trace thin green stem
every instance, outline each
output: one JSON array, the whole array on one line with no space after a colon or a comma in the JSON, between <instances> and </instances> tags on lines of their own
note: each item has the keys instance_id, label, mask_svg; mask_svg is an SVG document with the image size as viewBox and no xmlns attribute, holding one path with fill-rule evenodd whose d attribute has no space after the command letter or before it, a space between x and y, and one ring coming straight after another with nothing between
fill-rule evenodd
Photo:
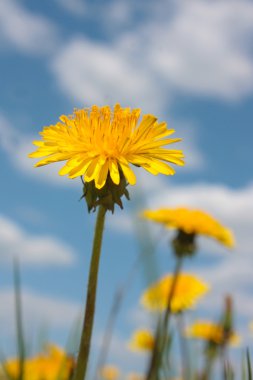
<instances>
[{"instance_id":1,"label":"thin green stem","mask_svg":"<svg viewBox=\"0 0 253 380\"><path fill-rule=\"evenodd\" d=\"M179 314L178 314L176 319L178 328L180 344L181 353L182 367L182 372L183 376L182 376L184 380L188 380L191 379L191 372L190 357L188 347L188 343L185 337L184 333L185 331L184 316L183 312Z\"/></svg>"},{"instance_id":2,"label":"thin green stem","mask_svg":"<svg viewBox=\"0 0 253 380\"><path fill-rule=\"evenodd\" d=\"M181 269L182 265L183 259L182 257L178 258L177 257L176 265L175 267L173 280L168 298L167 307L165 311L164 322L163 327L165 332L167 329L171 315L171 305L172 301L175 291L177 283Z\"/></svg>"},{"instance_id":3,"label":"thin green stem","mask_svg":"<svg viewBox=\"0 0 253 380\"><path fill-rule=\"evenodd\" d=\"M95 229L93 244L92 255L90 265L88 284L85 313L82 331L80 344L76 368L73 378L73 380L83 380L85 379L87 367L89 356L91 339L95 312L95 307L97 284L98 272L103 233L106 210L103 206L100 206L98 211Z\"/></svg>"},{"instance_id":4,"label":"thin green stem","mask_svg":"<svg viewBox=\"0 0 253 380\"><path fill-rule=\"evenodd\" d=\"M248 347L246 351L247 367L248 379L251 380L252 380L252 372L251 363L249 349Z\"/></svg>"},{"instance_id":5,"label":"thin green stem","mask_svg":"<svg viewBox=\"0 0 253 380\"><path fill-rule=\"evenodd\" d=\"M165 346L167 338L167 334L169 322L171 314L171 303L173 298L182 264L183 258L177 258L176 266L175 267L173 280L168 297L167 305L162 322L162 324L158 323L155 339L155 343L151 359L146 378L146 380L156 380L158 375L159 369Z\"/></svg>"},{"instance_id":6,"label":"thin green stem","mask_svg":"<svg viewBox=\"0 0 253 380\"><path fill-rule=\"evenodd\" d=\"M21 291L21 286L19 264L17 260L14 260L14 278L15 300L15 309L16 319L17 341L18 345L19 367L19 371L18 380L23 380L24 374L25 349L24 337L23 333L22 312Z\"/></svg>"},{"instance_id":7,"label":"thin green stem","mask_svg":"<svg viewBox=\"0 0 253 380\"><path fill-rule=\"evenodd\" d=\"M94 376L92 378L93 380L97 380L99 373L99 369L105 365L110 347L111 342L114 329L117 317L122 306L124 296L125 296L133 282L138 269L142 263L144 268L153 270L149 273L154 275L157 271L155 267L155 263L153 255L154 253L155 247L149 231L146 224L140 224L134 217L133 219L135 235L140 247L140 252L137 257L125 280L115 294L113 301L108 317L105 330L104 336L102 342L101 348L95 368ZM145 209L144 205L139 204L143 201L144 194L140 193L138 198L134 200L137 202L136 207ZM161 241L160 236L154 240ZM151 266L147 267L148 263Z\"/></svg>"}]
</instances>

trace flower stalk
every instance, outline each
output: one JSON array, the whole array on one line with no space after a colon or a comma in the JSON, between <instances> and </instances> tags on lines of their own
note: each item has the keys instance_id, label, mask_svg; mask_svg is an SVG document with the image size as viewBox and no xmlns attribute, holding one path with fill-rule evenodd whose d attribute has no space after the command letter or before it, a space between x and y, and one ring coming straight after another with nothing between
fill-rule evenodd
<instances>
[{"instance_id":1,"label":"flower stalk","mask_svg":"<svg viewBox=\"0 0 253 380\"><path fill-rule=\"evenodd\" d=\"M106 210L103 206L99 206L96 222L94 238L93 243L92 255L90 265L88 284L85 313L82 331L80 344L76 367L73 378L72 380L84 380L86 375L87 366L89 357L90 348L95 310L95 306L98 274L100 257L103 234L105 218Z\"/></svg>"},{"instance_id":2,"label":"flower stalk","mask_svg":"<svg viewBox=\"0 0 253 380\"><path fill-rule=\"evenodd\" d=\"M22 310L21 290L21 286L20 273L19 263L17 259L15 259L14 262L14 279L15 301L16 320L17 340L18 345L19 361L19 369L18 380L23 380L24 376L25 352L25 343L23 331Z\"/></svg>"},{"instance_id":3,"label":"flower stalk","mask_svg":"<svg viewBox=\"0 0 253 380\"><path fill-rule=\"evenodd\" d=\"M176 264L174 272L174 276L171 288L168 297L167 305L162 321L158 324L155 339L154 349L153 350L149 368L147 373L146 380L155 380L157 379L163 355L164 349L166 344L168 327L171 314L171 304L174 294L180 272L182 265L183 258L177 258Z\"/></svg>"}]
</instances>

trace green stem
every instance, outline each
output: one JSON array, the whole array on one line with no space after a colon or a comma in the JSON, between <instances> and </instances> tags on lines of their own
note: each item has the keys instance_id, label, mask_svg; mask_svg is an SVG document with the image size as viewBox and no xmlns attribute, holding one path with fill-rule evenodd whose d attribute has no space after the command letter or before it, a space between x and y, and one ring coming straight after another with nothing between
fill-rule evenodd
<instances>
[{"instance_id":1,"label":"green stem","mask_svg":"<svg viewBox=\"0 0 253 380\"><path fill-rule=\"evenodd\" d=\"M164 322L164 327L163 325L164 331L167 331L167 329L171 315L171 307L172 299L173 299L177 283L181 269L182 265L183 259L182 257L178 258L177 257L176 265L175 267L173 280L168 298L167 307L165 311Z\"/></svg>"},{"instance_id":2,"label":"green stem","mask_svg":"<svg viewBox=\"0 0 253 380\"><path fill-rule=\"evenodd\" d=\"M18 260L14 260L14 279L15 301L15 307L16 319L17 341L18 345L19 367L19 371L18 380L23 380L24 374L25 351L25 347L23 331L22 314L21 288L20 273Z\"/></svg>"},{"instance_id":3,"label":"green stem","mask_svg":"<svg viewBox=\"0 0 253 380\"><path fill-rule=\"evenodd\" d=\"M73 380L84 380L86 373L89 356L90 346L95 312L95 308L96 294L98 273L100 256L106 210L103 206L99 206L96 223L93 244L92 255L90 265L87 294L85 314L82 331L80 344L76 367L75 374L74 372Z\"/></svg>"},{"instance_id":4,"label":"green stem","mask_svg":"<svg viewBox=\"0 0 253 380\"><path fill-rule=\"evenodd\" d=\"M155 339L155 343L150 363L146 377L146 380L156 380L158 375L159 370L166 342L167 336L168 327L171 314L171 304L174 294L179 275L181 269L183 258L177 258L176 266L175 267L173 280L168 297L167 305L162 322L158 324Z\"/></svg>"},{"instance_id":5,"label":"green stem","mask_svg":"<svg viewBox=\"0 0 253 380\"><path fill-rule=\"evenodd\" d=\"M182 367L182 372L183 376L182 376L184 380L187 380L191 379L191 371L190 358L187 341L184 335L185 329L184 316L183 312L182 312L178 314L176 319L178 328L180 344L181 353Z\"/></svg>"},{"instance_id":6,"label":"green stem","mask_svg":"<svg viewBox=\"0 0 253 380\"><path fill-rule=\"evenodd\" d=\"M134 279L134 275L136 274L136 271L140 262L141 254L135 262L126 280L116 292L107 321L106 325L105 332L102 342L101 350L98 357L97 366L96 364L93 380L97 380L99 370L105 365L110 346L112 338L113 333L113 329L115 325L116 319L120 309L124 296L129 289Z\"/></svg>"}]
</instances>

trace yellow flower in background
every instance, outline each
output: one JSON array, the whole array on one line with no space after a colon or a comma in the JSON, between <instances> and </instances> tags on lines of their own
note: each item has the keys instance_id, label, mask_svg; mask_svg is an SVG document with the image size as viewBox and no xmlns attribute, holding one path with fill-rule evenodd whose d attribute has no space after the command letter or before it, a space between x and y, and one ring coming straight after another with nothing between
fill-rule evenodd
<instances>
[{"instance_id":1,"label":"yellow flower in background","mask_svg":"<svg viewBox=\"0 0 253 380\"><path fill-rule=\"evenodd\" d=\"M135 332L132 337L129 343L129 348L134 351L150 351L154 348L155 338L154 340L154 335L149 330L145 329L140 329Z\"/></svg>"},{"instance_id":2,"label":"yellow flower in background","mask_svg":"<svg viewBox=\"0 0 253 380\"><path fill-rule=\"evenodd\" d=\"M178 165L184 165L182 150L168 150L165 146L180 141L179 137L175 139L167 138L175 132L171 129L167 129L167 124L163 122L159 123L155 116L148 114L144 115L138 126L138 121L141 111L140 109L121 108L120 104L116 104L113 111L109 106L100 107L93 105L91 110L86 109L75 110L73 115L69 116L62 115L58 123L45 127L41 133L42 141L34 141L33 144L39 148L28 156L32 158L43 158L34 166L37 167L60 161L67 161L60 171L59 175L68 175L71 179L82 175L85 182L95 181L96 188L100 189L105 185L108 174L115 185L120 183L121 174L133 186L136 182L135 175L129 164L142 167L154 175L161 173L167 175L173 175L175 171L167 162Z\"/></svg>"},{"instance_id":3,"label":"yellow flower in background","mask_svg":"<svg viewBox=\"0 0 253 380\"><path fill-rule=\"evenodd\" d=\"M234 238L232 232L221 224L218 221L208 214L200 210L196 209L191 209L183 207L179 207L177 208L167 208L151 211L153 210L146 210L142 213L144 217L155 222L163 224L165 227L177 229L183 231L188 234L204 235L215 239L224 245L230 248L234 246Z\"/></svg>"},{"instance_id":4,"label":"yellow flower in background","mask_svg":"<svg viewBox=\"0 0 253 380\"><path fill-rule=\"evenodd\" d=\"M195 276L190 274L184 273L179 273L171 302L171 310L174 314L185 310L194 306L200 297L204 296L209 289L207 285ZM141 302L145 308L149 310L158 311L164 311L167 307L168 299L172 284L174 280L174 275L168 274L163 277L159 280L146 289L141 298Z\"/></svg>"},{"instance_id":5,"label":"yellow flower in background","mask_svg":"<svg viewBox=\"0 0 253 380\"><path fill-rule=\"evenodd\" d=\"M115 366L111 365L107 365L100 369L100 375L102 379L107 380L117 380L119 377L120 373L119 369Z\"/></svg>"},{"instance_id":6,"label":"yellow flower in background","mask_svg":"<svg viewBox=\"0 0 253 380\"><path fill-rule=\"evenodd\" d=\"M208 341L210 341L217 344L222 344L224 341L224 330L220 324L209 321L197 321L194 323L186 329L186 331L185 335L190 338L202 339ZM229 335L228 343L234 346L239 346L241 339L240 337L237 333L233 332Z\"/></svg>"},{"instance_id":7,"label":"yellow flower in background","mask_svg":"<svg viewBox=\"0 0 253 380\"><path fill-rule=\"evenodd\" d=\"M39 354L31 358L27 358L24 363L24 375L23 379L26 380L69 380L70 377L74 368L74 362L73 358L67 356L67 355L63 350L58 347L54 345L48 345L44 353ZM10 359L3 363L5 370L9 376L15 380L18 379L20 367L19 359Z\"/></svg>"}]
</instances>

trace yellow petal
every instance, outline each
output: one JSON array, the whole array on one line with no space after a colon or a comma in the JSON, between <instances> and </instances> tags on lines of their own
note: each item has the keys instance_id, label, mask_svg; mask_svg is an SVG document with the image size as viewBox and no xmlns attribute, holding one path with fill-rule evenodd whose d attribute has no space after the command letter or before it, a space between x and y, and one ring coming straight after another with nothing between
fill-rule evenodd
<instances>
[{"instance_id":1,"label":"yellow petal","mask_svg":"<svg viewBox=\"0 0 253 380\"><path fill-rule=\"evenodd\" d=\"M119 163L123 173L125 177L126 178L130 185L135 185L136 181L136 178L134 173L130 168L126 160L125 163L121 158Z\"/></svg>"},{"instance_id":2,"label":"yellow petal","mask_svg":"<svg viewBox=\"0 0 253 380\"><path fill-rule=\"evenodd\" d=\"M93 180L95 178L100 167L98 164L99 160L99 157L95 157L97 158L93 158L90 164L87 169L84 177L85 181L89 182Z\"/></svg>"},{"instance_id":3,"label":"yellow petal","mask_svg":"<svg viewBox=\"0 0 253 380\"><path fill-rule=\"evenodd\" d=\"M110 176L114 184L118 185L120 181L120 177L118 167L117 161L110 159L109 162L109 166Z\"/></svg>"},{"instance_id":4,"label":"yellow petal","mask_svg":"<svg viewBox=\"0 0 253 380\"><path fill-rule=\"evenodd\" d=\"M145 165L142 165L145 170L146 170L153 175L158 175L159 173L159 172L147 164L143 164Z\"/></svg>"},{"instance_id":5,"label":"yellow petal","mask_svg":"<svg viewBox=\"0 0 253 380\"><path fill-rule=\"evenodd\" d=\"M83 176L91 162L91 158L86 158L86 159L81 161L79 165L72 167L70 167L70 171L67 170L67 166L65 165L66 166L62 168L59 173L60 175L69 174L69 178L71 178L72 179L77 177L78 176Z\"/></svg>"},{"instance_id":6,"label":"yellow petal","mask_svg":"<svg viewBox=\"0 0 253 380\"><path fill-rule=\"evenodd\" d=\"M101 189L104 185L107 179L108 172L108 168L109 164L107 159L103 166L101 166L100 170L97 175L95 179L95 182L96 188Z\"/></svg>"},{"instance_id":7,"label":"yellow petal","mask_svg":"<svg viewBox=\"0 0 253 380\"><path fill-rule=\"evenodd\" d=\"M153 159L150 159L146 160L146 162L151 168L160 173L167 175L173 175L175 172L175 170L167 164L158 160Z\"/></svg>"},{"instance_id":8,"label":"yellow petal","mask_svg":"<svg viewBox=\"0 0 253 380\"><path fill-rule=\"evenodd\" d=\"M66 159L65 156L60 153L55 153L57 154L54 154L38 162L34 165L34 167L38 167L50 164L51 163L52 163L65 160Z\"/></svg>"}]
</instances>

